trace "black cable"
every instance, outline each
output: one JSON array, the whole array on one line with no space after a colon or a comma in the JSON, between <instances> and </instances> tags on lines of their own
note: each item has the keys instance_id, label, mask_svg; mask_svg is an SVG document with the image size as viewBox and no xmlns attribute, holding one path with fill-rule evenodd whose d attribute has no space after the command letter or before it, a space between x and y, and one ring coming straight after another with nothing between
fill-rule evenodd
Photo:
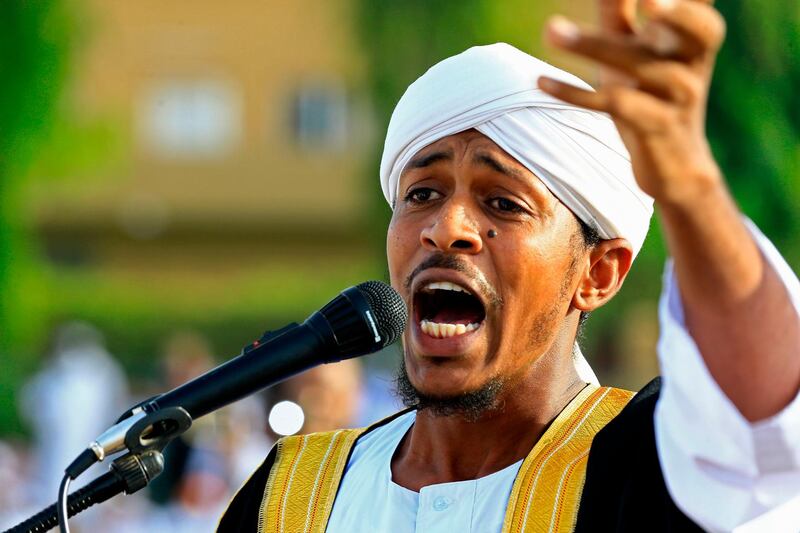
<instances>
[{"instance_id":1,"label":"black cable","mask_svg":"<svg viewBox=\"0 0 800 533\"><path fill-rule=\"evenodd\" d=\"M71 479L70 475L65 473L64 477L62 479L59 489L57 502L58 504L58 516L59 528L61 533L70 533L68 522L68 489Z\"/></svg>"},{"instance_id":2,"label":"black cable","mask_svg":"<svg viewBox=\"0 0 800 533\"><path fill-rule=\"evenodd\" d=\"M64 471L74 480L78 478L81 474L98 461L98 458L92 449L86 448Z\"/></svg>"}]
</instances>

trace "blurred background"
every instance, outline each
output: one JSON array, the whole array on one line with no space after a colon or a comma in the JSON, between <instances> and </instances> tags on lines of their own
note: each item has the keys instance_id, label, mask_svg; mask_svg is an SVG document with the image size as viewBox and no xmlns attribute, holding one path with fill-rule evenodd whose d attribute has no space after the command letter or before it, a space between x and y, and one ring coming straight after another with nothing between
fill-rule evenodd
<instances>
[{"instance_id":1,"label":"blurred background","mask_svg":"<svg viewBox=\"0 0 800 533\"><path fill-rule=\"evenodd\" d=\"M54 500L62 468L128 405L190 379L236 353L265 330L301 320L346 287L368 279L386 279L384 235L390 213L379 191L378 163L388 116L405 87L436 61L476 44L506 41L593 81L591 67L543 47L540 34L546 17L557 12L588 22L594 20L594 1L448 0L170 0L166 1L8 0L0 3L0 528L9 527ZM201 420L168 450L167 471L143 494L115 500L85 513L74 523L87 531L211 531L229 498L279 435L367 424L399 408L391 393L397 348L361 360L320 368ZM800 110L794 95L800 84L800 11L795 0L728 0L718 5L728 21L728 38L719 58L709 109L709 137L741 207L779 247L795 270L800 266ZM590 319L581 345L603 382L636 390L655 375L656 305L665 253L656 222L621 295Z\"/></svg>"}]
</instances>

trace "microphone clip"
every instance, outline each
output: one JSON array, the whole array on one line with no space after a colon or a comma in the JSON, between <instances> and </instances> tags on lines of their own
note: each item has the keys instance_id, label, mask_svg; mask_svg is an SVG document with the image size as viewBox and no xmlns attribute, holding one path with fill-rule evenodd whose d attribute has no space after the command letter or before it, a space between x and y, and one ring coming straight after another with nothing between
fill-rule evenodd
<instances>
[{"instance_id":1,"label":"microphone clip","mask_svg":"<svg viewBox=\"0 0 800 533\"><path fill-rule=\"evenodd\" d=\"M188 412L180 407L157 408L152 400L141 404L132 410L128 416L121 419L89 445L89 449L94 455L90 463L85 466L80 472L70 472L73 479L94 462L101 462L108 456L126 449L132 452L137 453L147 450L154 449L162 450L172 440L189 429L192 424L192 419Z\"/></svg>"},{"instance_id":2,"label":"microphone clip","mask_svg":"<svg viewBox=\"0 0 800 533\"><path fill-rule=\"evenodd\" d=\"M163 451L168 443L188 430L192 424L192 419L188 412L181 407L167 407L146 413L144 417L138 418L130 427L124 435L124 445L131 452L135 454L141 453L151 450Z\"/></svg>"}]
</instances>

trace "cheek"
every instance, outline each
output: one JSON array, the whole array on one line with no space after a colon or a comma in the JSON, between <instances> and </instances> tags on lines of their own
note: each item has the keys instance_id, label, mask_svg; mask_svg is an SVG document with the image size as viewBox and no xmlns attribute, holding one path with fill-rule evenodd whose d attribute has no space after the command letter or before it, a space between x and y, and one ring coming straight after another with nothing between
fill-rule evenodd
<instances>
[{"instance_id":1,"label":"cheek","mask_svg":"<svg viewBox=\"0 0 800 533\"><path fill-rule=\"evenodd\" d=\"M551 307L560 300L564 279L567 274L572 257L567 247L556 239L530 238L515 241L509 240L501 245L497 243L495 250L495 264L507 303L515 309L517 313L525 316L536 315Z\"/></svg>"},{"instance_id":2,"label":"cheek","mask_svg":"<svg viewBox=\"0 0 800 533\"><path fill-rule=\"evenodd\" d=\"M416 246L416 241L413 237L413 231L407 225L400 222L393 218L389 226L387 233L386 251L390 277L392 284L396 287L401 282L404 275L403 268L408 265L411 255L418 246Z\"/></svg>"},{"instance_id":3,"label":"cheek","mask_svg":"<svg viewBox=\"0 0 800 533\"><path fill-rule=\"evenodd\" d=\"M551 266L551 251L538 239L525 236L515 239L509 237L501 241L499 236L490 243L493 262L501 285L513 295L527 296L526 292L541 284Z\"/></svg>"}]
</instances>

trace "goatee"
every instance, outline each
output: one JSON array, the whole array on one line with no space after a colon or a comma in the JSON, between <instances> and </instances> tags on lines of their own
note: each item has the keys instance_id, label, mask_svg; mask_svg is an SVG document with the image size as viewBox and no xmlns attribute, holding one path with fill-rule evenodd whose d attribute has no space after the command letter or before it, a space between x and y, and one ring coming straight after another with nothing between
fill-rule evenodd
<instances>
[{"instance_id":1,"label":"goatee","mask_svg":"<svg viewBox=\"0 0 800 533\"><path fill-rule=\"evenodd\" d=\"M452 396L438 396L426 394L416 389L410 379L402 357L395 378L395 392L405 407L417 409L419 411L425 410L436 416L459 416L471 422L479 420L484 414L501 408L499 397L503 389L504 381L498 377L492 378L482 385L479 389Z\"/></svg>"}]
</instances>

